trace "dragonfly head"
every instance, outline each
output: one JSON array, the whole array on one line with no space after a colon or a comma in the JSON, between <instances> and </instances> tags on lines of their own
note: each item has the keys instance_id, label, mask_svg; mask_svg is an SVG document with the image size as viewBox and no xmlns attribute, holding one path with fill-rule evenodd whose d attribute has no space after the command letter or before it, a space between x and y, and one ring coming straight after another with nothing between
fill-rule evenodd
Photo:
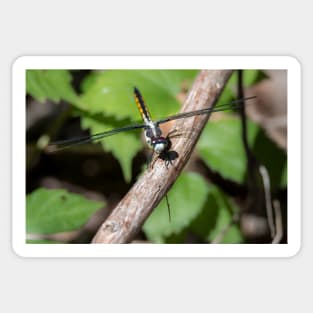
<instances>
[{"instance_id":1,"label":"dragonfly head","mask_svg":"<svg viewBox=\"0 0 313 313\"><path fill-rule=\"evenodd\" d=\"M158 137L156 138L152 138L151 143L151 145L154 151L158 154L160 154L164 152L169 149L170 143L169 144L169 139L162 137Z\"/></svg>"}]
</instances>

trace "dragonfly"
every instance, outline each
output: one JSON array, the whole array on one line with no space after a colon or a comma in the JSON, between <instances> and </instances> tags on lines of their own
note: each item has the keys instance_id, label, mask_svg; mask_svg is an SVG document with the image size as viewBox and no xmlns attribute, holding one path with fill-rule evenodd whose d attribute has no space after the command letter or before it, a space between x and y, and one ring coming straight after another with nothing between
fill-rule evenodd
<instances>
[{"instance_id":1,"label":"dragonfly","mask_svg":"<svg viewBox=\"0 0 313 313\"><path fill-rule=\"evenodd\" d=\"M150 113L141 93L137 87L134 87L133 91L136 104L142 119L142 123L139 123L117 128L88 136L53 142L48 145L53 146L58 150L81 144L92 142L96 142L106 137L112 136L124 132L143 128L145 140L149 148L152 149L152 153L157 155L161 159L166 160L166 164L171 163L172 160L169 153L172 145L171 138L177 137L176 130L171 131L165 136L162 131L160 125L176 120L187 118L199 115L210 114L210 113L234 109L238 109L245 101L257 98L254 96L244 98L210 108L208 108L175 114L158 120L153 121Z\"/></svg>"}]
</instances>

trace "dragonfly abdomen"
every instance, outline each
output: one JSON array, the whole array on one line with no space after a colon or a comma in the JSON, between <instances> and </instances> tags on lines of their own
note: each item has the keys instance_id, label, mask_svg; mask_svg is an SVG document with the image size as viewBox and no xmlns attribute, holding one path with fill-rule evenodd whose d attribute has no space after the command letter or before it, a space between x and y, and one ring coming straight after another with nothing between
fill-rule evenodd
<instances>
[{"instance_id":1,"label":"dragonfly abdomen","mask_svg":"<svg viewBox=\"0 0 313 313\"><path fill-rule=\"evenodd\" d=\"M134 88L135 102L145 124L147 124L151 123L151 117L149 111L139 90L135 87Z\"/></svg>"}]
</instances>

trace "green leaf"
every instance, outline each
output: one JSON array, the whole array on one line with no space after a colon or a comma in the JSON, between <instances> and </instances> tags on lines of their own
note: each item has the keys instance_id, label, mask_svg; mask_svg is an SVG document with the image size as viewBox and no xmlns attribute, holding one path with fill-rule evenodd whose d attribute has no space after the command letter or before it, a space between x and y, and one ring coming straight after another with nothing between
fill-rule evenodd
<instances>
[{"instance_id":1,"label":"green leaf","mask_svg":"<svg viewBox=\"0 0 313 313\"><path fill-rule=\"evenodd\" d=\"M131 131L129 132L123 132L112 137L107 137L100 141L103 147L107 151L111 151L114 156L118 159L121 165L125 179L128 183L131 179L131 175L132 161L134 157L140 150L142 146L138 135L138 131ZM91 133L96 134L104 131L103 127L103 123L99 122L95 119L88 117L83 117L81 120L81 127L84 129L89 129ZM107 130L112 129L117 126L112 123L106 122Z\"/></svg>"},{"instance_id":2,"label":"green leaf","mask_svg":"<svg viewBox=\"0 0 313 313\"><path fill-rule=\"evenodd\" d=\"M162 243L166 242L166 238L173 235L179 235L201 211L206 199L208 192L208 186L202 177L195 173L183 173L176 182L168 194L171 212L171 222L169 221L167 205L165 199L160 204L153 212L145 223L143 229L148 239L157 243Z\"/></svg>"},{"instance_id":3,"label":"green leaf","mask_svg":"<svg viewBox=\"0 0 313 313\"><path fill-rule=\"evenodd\" d=\"M145 99L153 117L163 117L178 111L179 107L178 95L183 87L185 82L191 82L197 73L197 71L187 70L112 70L108 71L100 71L92 73L83 83L83 93L80 98L83 105L83 109L90 114L83 114L81 120L82 129L90 129L91 133L98 133L112 128L119 127L138 122L141 118L137 109L133 95L133 87L136 86L140 89ZM124 176L126 181L130 181L132 160L141 148L142 144L139 139L138 132L130 131L106 138L101 142L106 151L110 151L119 161L123 170ZM100 113L107 121L97 119Z\"/></svg>"},{"instance_id":4,"label":"green leaf","mask_svg":"<svg viewBox=\"0 0 313 313\"><path fill-rule=\"evenodd\" d=\"M50 100L57 102L64 100L72 104L77 109L74 113L81 118L82 129L89 129L92 134L138 122L142 123L133 96L133 86L140 88L154 118L178 112L179 106L178 96L186 86L192 82L198 71L194 70L112 70L91 72L81 85L83 92L79 97L71 87L71 73L66 70L28 70L26 74L27 86L27 92L41 101ZM121 165L126 182L130 182L132 160L142 146L136 133L128 132L103 140L103 147L117 158Z\"/></svg>"},{"instance_id":5,"label":"green leaf","mask_svg":"<svg viewBox=\"0 0 313 313\"><path fill-rule=\"evenodd\" d=\"M258 133L253 143L251 143L253 151L260 163L264 165L267 169L269 173L271 182L271 188L287 187L287 156L284 150L278 147L277 144L270 140L263 131L259 129Z\"/></svg>"},{"instance_id":6,"label":"green leaf","mask_svg":"<svg viewBox=\"0 0 313 313\"><path fill-rule=\"evenodd\" d=\"M228 119L216 121L209 121L202 134L197 147L201 157L205 161L209 167L218 172L226 178L242 183L244 180L246 169L246 159L241 138L241 125L239 119L229 118ZM256 137L257 131L257 125L249 123L248 127L248 131L250 142Z\"/></svg>"},{"instance_id":7,"label":"green leaf","mask_svg":"<svg viewBox=\"0 0 313 313\"><path fill-rule=\"evenodd\" d=\"M244 70L243 73L243 84L245 88L252 86L261 81L267 78L267 76L263 71L259 70Z\"/></svg>"},{"instance_id":8,"label":"green leaf","mask_svg":"<svg viewBox=\"0 0 313 313\"><path fill-rule=\"evenodd\" d=\"M74 90L71 85L72 76L68 70L26 70L26 89L28 93L41 102L45 102L46 100L50 100L54 102L60 102L62 99L72 104L79 104L79 98Z\"/></svg>"},{"instance_id":9,"label":"green leaf","mask_svg":"<svg viewBox=\"0 0 313 313\"><path fill-rule=\"evenodd\" d=\"M234 213L238 212L239 208L222 192L215 186L211 185L209 191L210 191L205 204L202 211L193 222L191 226L191 231L205 241L210 242L220 235L223 231L230 223L232 219ZM220 243L239 243L243 242L243 237L240 230L238 225L232 225L227 231Z\"/></svg>"},{"instance_id":10,"label":"green leaf","mask_svg":"<svg viewBox=\"0 0 313 313\"><path fill-rule=\"evenodd\" d=\"M196 70L110 70L96 72L83 83L83 89L85 92L80 96L85 105L85 109L92 113L100 113L113 116L117 119L122 119L129 118L135 122L141 119L137 110L133 96L133 87L135 86L139 88L148 106L153 118L163 117L178 111L179 107L179 102L177 98L186 82L191 83L197 74Z\"/></svg>"},{"instance_id":11,"label":"green leaf","mask_svg":"<svg viewBox=\"0 0 313 313\"><path fill-rule=\"evenodd\" d=\"M283 187L287 186L288 176L287 167L287 163L286 161L282 174L280 184L280 186L284 186Z\"/></svg>"},{"instance_id":12,"label":"green leaf","mask_svg":"<svg viewBox=\"0 0 313 313\"><path fill-rule=\"evenodd\" d=\"M25 243L30 244L62 244L64 243L56 241L48 240L29 240L31 239L25 241L27 242Z\"/></svg>"},{"instance_id":13,"label":"green leaf","mask_svg":"<svg viewBox=\"0 0 313 313\"><path fill-rule=\"evenodd\" d=\"M237 118L229 118L216 121L211 120L206 126L199 141L198 148L200 156L210 168L218 172L224 177L240 183L245 182L247 163L241 136L241 121ZM248 141L257 159L266 167L269 172L271 180L271 185L275 187L281 186L281 182L285 183L287 181L282 179L287 160L285 153L266 137L264 133L256 124L249 121L247 125L248 127Z\"/></svg>"},{"instance_id":14,"label":"green leaf","mask_svg":"<svg viewBox=\"0 0 313 313\"><path fill-rule=\"evenodd\" d=\"M66 190L49 190L42 188L40 188L28 195L26 201L26 227L27 233L34 233L49 234L75 230L84 225L95 211L104 206L104 202L92 201L87 199L79 195L67 192Z\"/></svg>"}]
</instances>

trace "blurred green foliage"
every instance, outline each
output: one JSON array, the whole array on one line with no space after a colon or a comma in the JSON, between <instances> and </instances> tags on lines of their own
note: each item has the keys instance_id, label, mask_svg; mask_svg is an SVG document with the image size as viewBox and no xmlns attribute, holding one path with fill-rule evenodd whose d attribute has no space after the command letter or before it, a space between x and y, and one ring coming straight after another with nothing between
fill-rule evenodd
<instances>
[{"instance_id":1,"label":"blurred green foliage","mask_svg":"<svg viewBox=\"0 0 313 313\"><path fill-rule=\"evenodd\" d=\"M231 117L216 121L211 121L206 126L199 141L198 148L200 156L210 168L218 172L224 177L239 183L244 183L246 176L246 157L241 136L241 123L238 118ZM248 138L249 144L258 160L268 168L271 180L272 187L285 187L287 182L284 171L286 170L287 160L285 153L276 145L270 140L266 136L260 127L251 121L248 121Z\"/></svg>"},{"instance_id":2,"label":"blurred green foliage","mask_svg":"<svg viewBox=\"0 0 313 313\"><path fill-rule=\"evenodd\" d=\"M74 194L61 189L51 190L40 188L26 196L26 232L33 234L52 234L56 233L76 230L85 224L95 211L105 206L105 203L96 201L91 201L80 195Z\"/></svg>"},{"instance_id":3,"label":"blurred green foliage","mask_svg":"<svg viewBox=\"0 0 313 313\"><path fill-rule=\"evenodd\" d=\"M153 118L157 119L177 112L180 106L179 95L189 87L199 71L193 70L125 70L91 71L80 85L80 93L76 92L72 86L70 70L28 70L26 76L26 85L27 93L43 103L47 100L57 103L62 100L67 102L73 106L73 114L80 117L81 127L89 130L92 134L138 122L140 118L132 95L134 85L141 90ZM169 192L169 198L173 221L169 223L165 199L161 202L145 223L143 230L150 241L161 243L178 243L188 241L188 236L196 236L202 242L210 242L231 221L233 214L239 210L232 200L217 187L208 183L198 174L185 172L181 176ZM77 229L82 226L95 211L105 205L61 190L48 190L40 189L27 196L27 232L47 234ZM197 147L199 157L212 169L224 177L243 184L246 176L246 161L241 139L241 129L240 120L233 113L227 113L227 118L208 122ZM249 121L248 126L249 141L256 155L269 171L273 187L285 187L287 182L287 158L285 153L269 140L259 126ZM134 157L142 148L139 131L131 131L107 138L101 141L104 150L113 154L120 164L126 181L132 178L131 168ZM216 105L227 103L236 98L237 77L233 74ZM263 72L257 70L244 70L244 86L250 86L264 78ZM244 241L239 229L235 224L229 230L222 243L239 243Z\"/></svg>"}]
</instances>

